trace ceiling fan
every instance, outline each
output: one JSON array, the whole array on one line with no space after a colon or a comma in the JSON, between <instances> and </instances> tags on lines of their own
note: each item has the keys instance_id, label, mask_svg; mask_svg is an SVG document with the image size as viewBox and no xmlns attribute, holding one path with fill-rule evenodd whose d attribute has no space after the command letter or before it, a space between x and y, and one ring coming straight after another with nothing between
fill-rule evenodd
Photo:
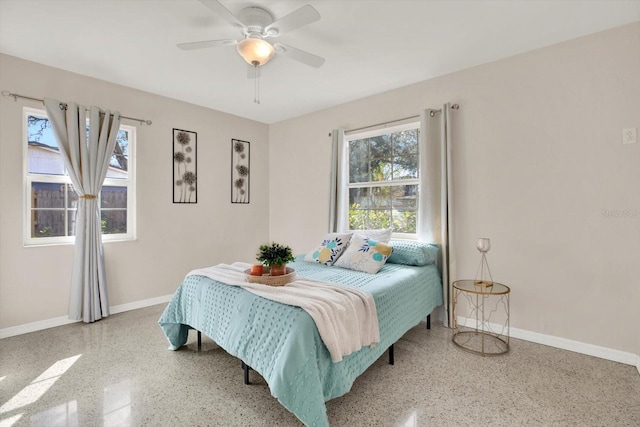
<instances>
[{"instance_id":1,"label":"ceiling fan","mask_svg":"<svg viewBox=\"0 0 640 427\"><path fill-rule=\"evenodd\" d=\"M245 8L236 16L217 0L199 0L202 4L240 30L243 38L201 41L177 44L178 48L186 50L235 45L240 56L249 64L253 66L251 76L257 76L258 68L270 61L276 54L296 60L312 67L319 68L325 62L324 58L282 43L271 43L270 39L276 38L282 34L302 27L320 19L320 15L317 10L310 5L306 5L275 21L270 12L260 7L252 6Z\"/></svg>"}]
</instances>

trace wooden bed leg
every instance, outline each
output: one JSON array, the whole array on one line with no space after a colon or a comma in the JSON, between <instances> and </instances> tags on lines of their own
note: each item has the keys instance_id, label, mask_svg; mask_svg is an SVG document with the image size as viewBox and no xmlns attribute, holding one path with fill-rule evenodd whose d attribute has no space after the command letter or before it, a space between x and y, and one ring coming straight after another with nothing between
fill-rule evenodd
<instances>
[{"instance_id":1,"label":"wooden bed leg","mask_svg":"<svg viewBox=\"0 0 640 427\"><path fill-rule=\"evenodd\" d=\"M201 331L197 331L197 346L199 352L201 349Z\"/></svg>"},{"instance_id":2,"label":"wooden bed leg","mask_svg":"<svg viewBox=\"0 0 640 427\"><path fill-rule=\"evenodd\" d=\"M392 344L389 348L389 363L390 365L394 365L394 344Z\"/></svg>"},{"instance_id":3,"label":"wooden bed leg","mask_svg":"<svg viewBox=\"0 0 640 427\"><path fill-rule=\"evenodd\" d=\"M244 383L245 385L249 385L250 384L249 377L249 371L251 368L246 364L242 361L242 367L244 371Z\"/></svg>"},{"instance_id":4,"label":"wooden bed leg","mask_svg":"<svg viewBox=\"0 0 640 427\"><path fill-rule=\"evenodd\" d=\"M430 315L431 314L427 315L426 324L426 329L431 329L431 319Z\"/></svg>"}]
</instances>

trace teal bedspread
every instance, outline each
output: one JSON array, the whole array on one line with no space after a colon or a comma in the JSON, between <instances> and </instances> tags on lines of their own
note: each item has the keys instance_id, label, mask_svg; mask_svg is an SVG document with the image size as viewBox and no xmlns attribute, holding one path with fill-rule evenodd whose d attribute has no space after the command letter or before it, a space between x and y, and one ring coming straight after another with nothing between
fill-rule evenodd
<instances>
[{"instance_id":1,"label":"teal bedspread","mask_svg":"<svg viewBox=\"0 0 640 427\"><path fill-rule=\"evenodd\" d=\"M346 357L340 362L334 363L322 341L311 317L302 309L267 300L235 286L229 286L202 276L188 277L178 288L158 322L170 342L170 349L178 349L187 342L189 328L199 330L213 340L230 354L239 358L261 375L268 384L272 395L307 426L329 426L325 402L348 392L356 378L380 357L386 349L422 320L437 306L442 304L442 288L440 276L435 265L416 267L388 263L375 275L303 261L299 256L296 261L289 264L299 275L323 281L355 287L370 292L375 300L380 329L381 342L373 349L366 347Z\"/></svg>"}]
</instances>

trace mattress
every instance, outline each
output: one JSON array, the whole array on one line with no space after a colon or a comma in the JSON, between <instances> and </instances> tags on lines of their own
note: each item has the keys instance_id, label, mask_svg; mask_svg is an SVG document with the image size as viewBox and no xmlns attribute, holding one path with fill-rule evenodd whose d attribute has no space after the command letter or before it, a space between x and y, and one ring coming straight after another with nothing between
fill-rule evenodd
<instances>
[{"instance_id":1,"label":"mattress","mask_svg":"<svg viewBox=\"0 0 640 427\"><path fill-rule=\"evenodd\" d=\"M175 350L187 343L189 329L196 329L209 337L230 354L239 358L262 376L268 384L272 395L307 426L329 426L325 402L348 392L356 378L380 357L388 347L427 316L437 306L442 304L442 288L440 276L435 265L411 266L387 263L376 275L303 261L299 256L296 261L288 264L298 275L318 280L357 288L371 293L375 301L380 330L380 343L373 348L366 347L345 357L341 362L333 363L311 317L302 309L261 298L241 288L220 283L203 276L190 276L179 286L158 322L167 337L171 349Z\"/></svg>"}]
</instances>

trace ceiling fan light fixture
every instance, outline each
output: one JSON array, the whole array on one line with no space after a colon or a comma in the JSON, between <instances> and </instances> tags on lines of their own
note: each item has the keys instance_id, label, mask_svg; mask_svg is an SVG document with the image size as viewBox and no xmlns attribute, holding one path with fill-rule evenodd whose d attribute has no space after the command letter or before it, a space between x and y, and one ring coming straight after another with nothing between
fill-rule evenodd
<instances>
[{"instance_id":1,"label":"ceiling fan light fixture","mask_svg":"<svg viewBox=\"0 0 640 427\"><path fill-rule=\"evenodd\" d=\"M274 47L268 42L260 38L247 38L240 41L237 45L237 51L248 64L256 66L261 66L267 63L271 59L273 58L275 51Z\"/></svg>"}]
</instances>

